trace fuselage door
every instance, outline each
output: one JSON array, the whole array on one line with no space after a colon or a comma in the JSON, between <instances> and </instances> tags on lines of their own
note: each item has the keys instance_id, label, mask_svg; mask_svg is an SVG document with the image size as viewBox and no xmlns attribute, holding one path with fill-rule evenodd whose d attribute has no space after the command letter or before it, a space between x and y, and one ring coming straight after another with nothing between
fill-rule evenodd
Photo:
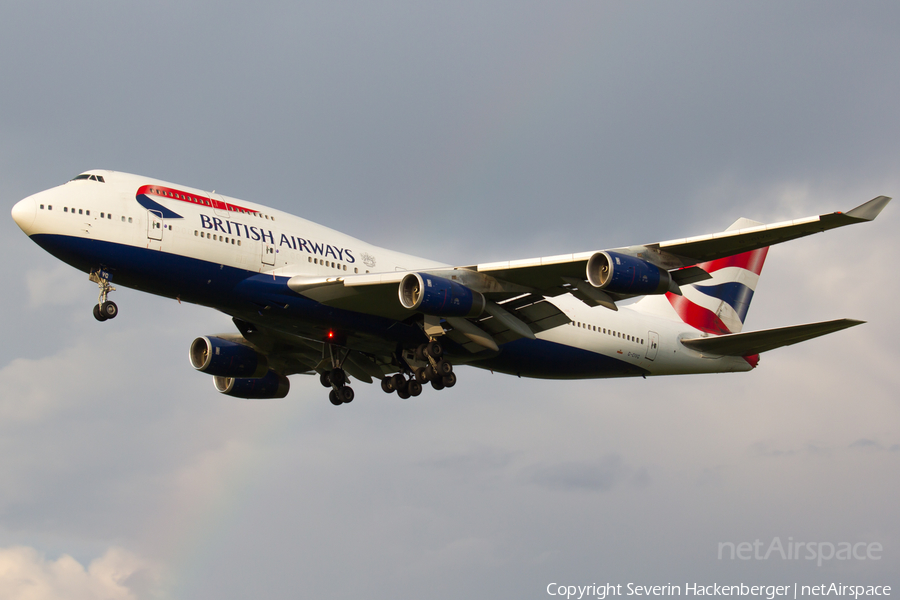
<instances>
[{"instance_id":1,"label":"fuselage door","mask_svg":"<svg viewBox=\"0 0 900 600\"><path fill-rule=\"evenodd\" d=\"M164 222L162 214L160 211L152 210L148 210L148 238L154 240L162 240L163 234Z\"/></svg>"},{"instance_id":2,"label":"fuselage door","mask_svg":"<svg viewBox=\"0 0 900 600\"><path fill-rule=\"evenodd\" d=\"M645 358L651 361L655 360L658 351L659 345L659 336L657 332L649 331L648 334L647 346L645 352Z\"/></svg>"},{"instance_id":3,"label":"fuselage door","mask_svg":"<svg viewBox=\"0 0 900 600\"><path fill-rule=\"evenodd\" d=\"M266 242L267 241L263 240L262 245L262 254L261 258L263 265L274 266L275 262L276 250L274 245Z\"/></svg>"},{"instance_id":4,"label":"fuselage door","mask_svg":"<svg viewBox=\"0 0 900 600\"><path fill-rule=\"evenodd\" d=\"M215 194L215 190L210 194L210 198L213 205L215 215L221 218L230 219L230 214L227 203L224 200L223 196Z\"/></svg>"}]
</instances>

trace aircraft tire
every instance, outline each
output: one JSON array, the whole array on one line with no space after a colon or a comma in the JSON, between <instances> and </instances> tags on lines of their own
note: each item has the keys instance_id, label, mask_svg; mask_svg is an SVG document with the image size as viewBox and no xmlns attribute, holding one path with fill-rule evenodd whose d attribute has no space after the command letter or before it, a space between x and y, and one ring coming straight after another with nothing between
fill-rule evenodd
<instances>
[{"instance_id":1,"label":"aircraft tire","mask_svg":"<svg viewBox=\"0 0 900 600\"><path fill-rule=\"evenodd\" d=\"M396 390L393 386L393 381L392 377L388 376L381 379L381 384L382 390L386 393L391 393Z\"/></svg>"},{"instance_id":2,"label":"aircraft tire","mask_svg":"<svg viewBox=\"0 0 900 600\"><path fill-rule=\"evenodd\" d=\"M410 396L415 397L420 395L423 389L422 384L414 379L409 381L407 388L407 390Z\"/></svg>"},{"instance_id":3,"label":"aircraft tire","mask_svg":"<svg viewBox=\"0 0 900 600\"><path fill-rule=\"evenodd\" d=\"M444 377L452 373L453 369L451 363L445 360L440 360L442 361L437 362L437 369L438 375Z\"/></svg>"},{"instance_id":4,"label":"aircraft tire","mask_svg":"<svg viewBox=\"0 0 900 600\"><path fill-rule=\"evenodd\" d=\"M348 386L344 386L346 387L341 388L340 392L341 400L345 403L349 403L353 401L355 394L353 390Z\"/></svg>"},{"instance_id":5,"label":"aircraft tire","mask_svg":"<svg viewBox=\"0 0 900 600\"><path fill-rule=\"evenodd\" d=\"M342 399L333 388L329 394L329 400L333 405L337 406L343 403Z\"/></svg>"},{"instance_id":6,"label":"aircraft tire","mask_svg":"<svg viewBox=\"0 0 900 600\"><path fill-rule=\"evenodd\" d=\"M118 309L116 304L111 301L107 301L100 305L100 313L107 319L112 319L116 317L118 313Z\"/></svg>"},{"instance_id":7,"label":"aircraft tire","mask_svg":"<svg viewBox=\"0 0 900 600\"><path fill-rule=\"evenodd\" d=\"M445 385L442 378L436 378L431 380L431 384L434 390L440 390L444 389Z\"/></svg>"},{"instance_id":8,"label":"aircraft tire","mask_svg":"<svg viewBox=\"0 0 900 600\"><path fill-rule=\"evenodd\" d=\"M440 343L436 341L432 341L427 344L426 351L428 355L432 358L436 360L440 359L443 354L443 349Z\"/></svg>"},{"instance_id":9,"label":"aircraft tire","mask_svg":"<svg viewBox=\"0 0 900 600\"><path fill-rule=\"evenodd\" d=\"M320 375L320 382L322 386L327 388L331 388L331 382L330 377L328 372L321 372Z\"/></svg>"},{"instance_id":10,"label":"aircraft tire","mask_svg":"<svg viewBox=\"0 0 900 600\"><path fill-rule=\"evenodd\" d=\"M447 375L442 378L442 382L445 388L450 388L454 386L457 382L457 378L455 373L451 373Z\"/></svg>"},{"instance_id":11,"label":"aircraft tire","mask_svg":"<svg viewBox=\"0 0 900 600\"><path fill-rule=\"evenodd\" d=\"M346 382L346 375L344 371L339 368L334 368L330 373L330 380L332 384L342 387Z\"/></svg>"},{"instance_id":12,"label":"aircraft tire","mask_svg":"<svg viewBox=\"0 0 900 600\"><path fill-rule=\"evenodd\" d=\"M104 316L100 310L100 306L95 304L93 308L93 315L96 320L102 322L106 321L109 317Z\"/></svg>"},{"instance_id":13,"label":"aircraft tire","mask_svg":"<svg viewBox=\"0 0 900 600\"><path fill-rule=\"evenodd\" d=\"M405 377L402 374L398 373L392 376L392 388L398 391L406 389L407 381Z\"/></svg>"}]
</instances>

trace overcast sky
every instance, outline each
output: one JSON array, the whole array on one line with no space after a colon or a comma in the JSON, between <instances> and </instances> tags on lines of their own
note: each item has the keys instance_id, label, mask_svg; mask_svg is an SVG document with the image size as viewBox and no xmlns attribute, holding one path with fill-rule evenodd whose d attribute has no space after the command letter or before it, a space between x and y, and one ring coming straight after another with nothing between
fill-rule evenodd
<instances>
[{"instance_id":1,"label":"overcast sky","mask_svg":"<svg viewBox=\"0 0 900 600\"><path fill-rule=\"evenodd\" d=\"M91 316L97 286L29 241L9 217L0 219L6 343L0 358L0 597L15 599L543 598L548 584L847 583L900 585L900 398L897 243L900 206L890 205L875 223L834 231L772 249L744 330L844 317L863 319L866 325L765 355L754 373L611 381L552 382L520 379L462 368L455 389L405 401L360 384L353 405L334 408L316 379L297 375L285 400L245 401L223 397L187 363L187 348L194 336L234 331L225 315L122 289L114 294L122 314L102 325ZM20 199L94 167L138 173L274 206L385 246L455 264L530 257L656 241L722 230L740 216L768 222L851 208L877 195L900 195L897 3L530 2L226 3L35 2L3 2L0 16L0 198L7 211ZM881 544L881 560L718 560L718 543L777 539L784 541Z\"/></svg>"}]
</instances>

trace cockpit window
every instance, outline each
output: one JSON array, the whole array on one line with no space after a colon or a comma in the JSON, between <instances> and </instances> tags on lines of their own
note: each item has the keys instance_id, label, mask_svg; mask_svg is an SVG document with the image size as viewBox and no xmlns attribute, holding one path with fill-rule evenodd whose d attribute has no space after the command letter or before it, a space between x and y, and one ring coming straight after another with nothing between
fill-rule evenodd
<instances>
[{"instance_id":1,"label":"cockpit window","mask_svg":"<svg viewBox=\"0 0 900 600\"><path fill-rule=\"evenodd\" d=\"M88 180L100 182L105 183L103 176L85 173L83 173L73 178L71 181L84 180Z\"/></svg>"}]
</instances>

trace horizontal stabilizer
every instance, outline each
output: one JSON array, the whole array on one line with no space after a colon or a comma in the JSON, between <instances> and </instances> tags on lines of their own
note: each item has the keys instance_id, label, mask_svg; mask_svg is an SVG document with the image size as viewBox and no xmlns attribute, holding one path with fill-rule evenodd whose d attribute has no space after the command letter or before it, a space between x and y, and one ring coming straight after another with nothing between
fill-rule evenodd
<instances>
[{"instance_id":1,"label":"horizontal stabilizer","mask_svg":"<svg viewBox=\"0 0 900 600\"><path fill-rule=\"evenodd\" d=\"M694 338L681 340L682 344L689 348L703 353L726 356L750 356L781 347L801 342L864 323L864 321L849 319L839 319L831 321L806 324L759 331L730 334L712 337Z\"/></svg>"}]
</instances>

